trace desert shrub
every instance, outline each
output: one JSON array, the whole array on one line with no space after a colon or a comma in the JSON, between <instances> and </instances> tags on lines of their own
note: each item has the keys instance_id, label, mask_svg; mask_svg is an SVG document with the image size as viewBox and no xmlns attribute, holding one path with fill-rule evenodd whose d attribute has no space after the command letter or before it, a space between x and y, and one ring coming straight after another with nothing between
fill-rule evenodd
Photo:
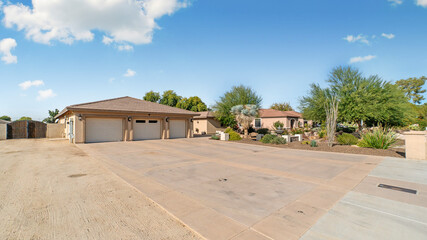
<instances>
[{"instance_id":1,"label":"desert shrub","mask_svg":"<svg viewBox=\"0 0 427 240\"><path fill-rule=\"evenodd\" d=\"M230 127L226 128L227 129L223 132L228 133L233 132L235 131L231 128Z\"/></svg>"},{"instance_id":2,"label":"desert shrub","mask_svg":"<svg viewBox=\"0 0 427 240\"><path fill-rule=\"evenodd\" d=\"M338 136L337 139L338 143L342 145L356 145L358 143L358 139L354 136L351 134L347 133L343 133L343 134Z\"/></svg>"},{"instance_id":3,"label":"desert shrub","mask_svg":"<svg viewBox=\"0 0 427 240\"><path fill-rule=\"evenodd\" d=\"M220 140L220 137L217 135L213 135L212 134L211 139L217 140Z\"/></svg>"},{"instance_id":4,"label":"desert shrub","mask_svg":"<svg viewBox=\"0 0 427 240\"><path fill-rule=\"evenodd\" d=\"M277 136L269 134L265 135L260 141L263 143L280 144L286 144L286 139L282 138L281 136Z\"/></svg>"},{"instance_id":5,"label":"desert shrub","mask_svg":"<svg viewBox=\"0 0 427 240\"><path fill-rule=\"evenodd\" d=\"M304 132L305 131L301 128L295 128L291 130L292 135L299 134L303 134Z\"/></svg>"},{"instance_id":6,"label":"desert shrub","mask_svg":"<svg viewBox=\"0 0 427 240\"><path fill-rule=\"evenodd\" d=\"M396 133L392 131L388 131L388 130L381 127L374 129L372 132L368 132L362 135L362 137L358 144L358 146L362 147L380 149L387 149L393 144L397 141L397 137Z\"/></svg>"},{"instance_id":7,"label":"desert shrub","mask_svg":"<svg viewBox=\"0 0 427 240\"><path fill-rule=\"evenodd\" d=\"M307 145L311 142L309 141L302 141L301 144L306 145Z\"/></svg>"},{"instance_id":8,"label":"desert shrub","mask_svg":"<svg viewBox=\"0 0 427 240\"><path fill-rule=\"evenodd\" d=\"M274 139L276 136L269 134L265 135L260 141L263 143L271 143L272 139Z\"/></svg>"},{"instance_id":9,"label":"desert shrub","mask_svg":"<svg viewBox=\"0 0 427 240\"><path fill-rule=\"evenodd\" d=\"M240 134L234 131L230 131L229 134L229 141L234 141L241 140L241 138Z\"/></svg>"},{"instance_id":10,"label":"desert shrub","mask_svg":"<svg viewBox=\"0 0 427 240\"><path fill-rule=\"evenodd\" d=\"M273 144L278 144L276 145L281 144L286 144L286 139L283 138L279 136L274 136L276 137L272 139L271 142Z\"/></svg>"},{"instance_id":11,"label":"desert shrub","mask_svg":"<svg viewBox=\"0 0 427 240\"><path fill-rule=\"evenodd\" d=\"M268 128L261 128L257 130L257 133L260 134L264 134L264 135L268 134L269 130Z\"/></svg>"},{"instance_id":12,"label":"desert shrub","mask_svg":"<svg viewBox=\"0 0 427 240\"><path fill-rule=\"evenodd\" d=\"M310 143L310 146L313 147L317 147L318 146L316 141L314 140L313 139Z\"/></svg>"},{"instance_id":13,"label":"desert shrub","mask_svg":"<svg viewBox=\"0 0 427 240\"><path fill-rule=\"evenodd\" d=\"M284 127L284 123L280 122L281 121L277 121L273 123L274 128L277 129L282 129Z\"/></svg>"},{"instance_id":14,"label":"desert shrub","mask_svg":"<svg viewBox=\"0 0 427 240\"><path fill-rule=\"evenodd\" d=\"M356 127L339 127L335 130L338 132L343 131L341 132L348 133L354 133L356 131Z\"/></svg>"},{"instance_id":15,"label":"desert shrub","mask_svg":"<svg viewBox=\"0 0 427 240\"><path fill-rule=\"evenodd\" d=\"M326 135L326 131L325 130L321 130L319 133L319 137L322 138L324 138Z\"/></svg>"}]
</instances>

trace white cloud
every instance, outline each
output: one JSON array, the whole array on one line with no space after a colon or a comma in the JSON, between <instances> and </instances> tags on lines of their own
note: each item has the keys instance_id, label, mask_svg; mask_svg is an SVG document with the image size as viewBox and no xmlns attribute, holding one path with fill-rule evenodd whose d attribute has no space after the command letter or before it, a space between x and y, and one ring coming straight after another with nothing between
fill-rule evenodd
<instances>
[{"instance_id":1,"label":"white cloud","mask_svg":"<svg viewBox=\"0 0 427 240\"><path fill-rule=\"evenodd\" d=\"M354 63L361 62L369 61L377 57L373 55L367 55L369 56L365 56L361 57L363 56L354 57L350 59L350 63Z\"/></svg>"},{"instance_id":2,"label":"white cloud","mask_svg":"<svg viewBox=\"0 0 427 240\"><path fill-rule=\"evenodd\" d=\"M35 80L33 81L26 81L19 84L19 87L23 90L25 90L33 86L40 86L44 85L44 82L41 80Z\"/></svg>"},{"instance_id":3,"label":"white cloud","mask_svg":"<svg viewBox=\"0 0 427 240\"><path fill-rule=\"evenodd\" d=\"M130 69L127 69L127 72L122 76L128 77L132 77L136 75L136 72Z\"/></svg>"},{"instance_id":4,"label":"white cloud","mask_svg":"<svg viewBox=\"0 0 427 240\"><path fill-rule=\"evenodd\" d=\"M131 51L133 50L133 46L126 44L124 45L120 45L118 46L118 50L123 51Z\"/></svg>"},{"instance_id":5,"label":"white cloud","mask_svg":"<svg viewBox=\"0 0 427 240\"><path fill-rule=\"evenodd\" d=\"M427 0L417 0L416 3L418 6L427 7Z\"/></svg>"},{"instance_id":6,"label":"white cloud","mask_svg":"<svg viewBox=\"0 0 427 240\"><path fill-rule=\"evenodd\" d=\"M365 43L363 44L368 44L370 43L368 39L367 41L367 37L362 35L363 34L360 34L356 36L350 35L346 36L348 37L342 38L345 40L351 43L358 42Z\"/></svg>"},{"instance_id":7,"label":"white cloud","mask_svg":"<svg viewBox=\"0 0 427 240\"><path fill-rule=\"evenodd\" d=\"M382 33L382 35L381 36L386 38L388 39L392 39L396 36L395 35L390 33L391 34Z\"/></svg>"},{"instance_id":8,"label":"white cloud","mask_svg":"<svg viewBox=\"0 0 427 240\"><path fill-rule=\"evenodd\" d=\"M113 39L106 36L103 36L103 40L102 41L105 45L109 45L113 42L115 41Z\"/></svg>"},{"instance_id":9,"label":"white cloud","mask_svg":"<svg viewBox=\"0 0 427 240\"><path fill-rule=\"evenodd\" d=\"M388 2L389 2L393 5L395 5L393 6L399 5L403 3L403 0L388 0Z\"/></svg>"},{"instance_id":10,"label":"white cloud","mask_svg":"<svg viewBox=\"0 0 427 240\"><path fill-rule=\"evenodd\" d=\"M32 7L24 5L20 3L13 4L9 3L3 6L4 17L3 21L6 27L11 28L15 26L20 31L24 31L27 38L39 43L49 44L55 40L70 44L76 41L92 41L94 37L92 30L97 30L106 33L103 42L107 44L112 42L121 43L146 44L152 41L153 31L159 28L156 23L157 19L165 15L170 15L181 8L184 8L188 6L187 0L54 0L32 0Z\"/></svg>"},{"instance_id":11,"label":"white cloud","mask_svg":"<svg viewBox=\"0 0 427 240\"><path fill-rule=\"evenodd\" d=\"M17 63L17 56L15 56L11 54L11 50L15 48L17 45L15 39L11 38L5 38L0 41L0 54L2 55L1 60L5 62L6 64Z\"/></svg>"},{"instance_id":12,"label":"white cloud","mask_svg":"<svg viewBox=\"0 0 427 240\"><path fill-rule=\"evenodd\" d=\"M52 89L48 89L46 90L42 90L38 91L38 93L37 100L39 101L43 100L57 96L53 91Z\"/></svg>"}]
</instances>

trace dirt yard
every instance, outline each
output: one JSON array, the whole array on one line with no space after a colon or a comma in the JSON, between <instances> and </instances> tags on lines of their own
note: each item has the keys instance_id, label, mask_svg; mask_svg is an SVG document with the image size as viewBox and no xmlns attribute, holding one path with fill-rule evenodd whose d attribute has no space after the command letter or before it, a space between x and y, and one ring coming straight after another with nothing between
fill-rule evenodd
<instances>
[{"instance_id":1,"label":"dirt yard","mask_svg":"<svg viewBox=\"0 0 427 240\"><path fill-rule=\"evenodd\" d=\"M280 145L270 144L265 144L261 142L248 139L243 139L236 142L242 143L268 146L281 148L298 149L302 150L319 151L330 152L345 153L358 154L378 156L385 156L401 158L405 158L405 148L376 149L368 148L355 147L357 146L339 145L337 144L332 147L328 147L327 143L323 142L318 143L318 147L312 147L308 144L301 144L301 142L293 142L285 144ZM395 146L405 144L400 139L399 142L393 145Z\"/></svg>"},{"instance_id":2,"label":"dirt yard","mask_svg":"<svg viewBox=\"0 0 427 240\"><path fill-rule=\"evenodd\" d=\"M141 193L105 168L98 161L88 156L75 146L64 141L34 140L9 140L0 142L0 239L200 239L200 237L187 227Z\"/></svg>"}]
</instances>

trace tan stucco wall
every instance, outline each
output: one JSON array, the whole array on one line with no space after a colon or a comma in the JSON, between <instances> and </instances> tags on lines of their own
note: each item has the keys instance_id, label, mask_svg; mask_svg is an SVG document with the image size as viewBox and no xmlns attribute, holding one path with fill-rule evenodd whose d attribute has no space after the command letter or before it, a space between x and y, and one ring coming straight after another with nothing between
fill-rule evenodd
<instances>
[{"instance_id":1,"label":"tan stucco wall","mask_svg":"<svg viewBox=\"0 0 427 240\"><path fill-rule=\"evenodd\" d=\"M260 118L261 120L261 128L264 128L273 129L273 126L274 122L280 121L280 122L284 123L284 128L288 129L291 128L291 120L295 120L295 123L294 128L303 127L304 127L304 119L302 118L295 118L289 117L291 118L283 117L281 118ZM252 121L252 126L255 127L255 121L256 120Z\"/></svg>"},{"instance_id":2,"label":"tan stucco wall","mask_svg":"<svg viewBox=\"0 0 427 240\"><path fill-rule=\"evenodd\" d=\"M414 132L409 132L404 134L405 140L405 148L406 158L408 159L423 160L427 160L427 131L412 131Z\"/></svg>"},{"instance_id":3,"label":"tan stucco wall","mask_svg":"<svg viewBox=\"0 0 427 240\"><path fill-rule=\"evenodd\" d=\"M222 130L223 130L219 121L214 119L215 118L210 118L206 119L194 119L193 124L193 133L196 134L202 134L204 132L207 134L213 134L217 132L215 131ZM197 133L195 129L199 129L199 132Z\"/></svg>"},{"instance_id":4,"label":"tan stucco wall","mask_svg":"<svg viewBox=\"0 0 427 240\"><path fill-rule=\"evenodd\" d=\"M0 124L0 140L6 140L7 138L7 124Z\"/></svg>"},{"instance_id":5,"label":"tan stucco wall","mask_svg":"<svg viewBox=\"0 0 427 240\"><path fill-rule=\"evenodd\" d=\"M46 138L65 138L65 124L63 123L56 123L58 124L52 123L54 124L47 124Z\"/></svg>"}]
</instances>

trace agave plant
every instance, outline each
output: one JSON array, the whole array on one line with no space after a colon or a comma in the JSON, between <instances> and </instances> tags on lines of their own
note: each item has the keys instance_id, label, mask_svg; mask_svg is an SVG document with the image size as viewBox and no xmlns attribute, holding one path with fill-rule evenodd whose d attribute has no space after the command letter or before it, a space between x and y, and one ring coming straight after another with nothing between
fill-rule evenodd
<instances>
[{"instance_id":1,"label":"agave plant","mask_svg":"<svg viewBox=\"0 0 427 240\"><path fill-rule=\"evenodd\" d=\"M258 113L258 107L255 105L236 105L231 108L231 113L236 117L236 121L241 125L244 130L245 137L249 136L248 135L248 130L250 126L250 125L257 115Z\"/></svg>"},{"instance_id":2,"label":"agave plant","mask_svg":"<svg viewBox=\"0 0 427 240\"><path fill-rule=\"evenodd\" d=\"M387 130L387 129L380 127L379 127L370 132L368 132L362 135L362 137L358 144L358 146L363 147L379 149L387 149L393 144L397 141L397 136L395 132Z\"/></svg>"}]
</instances>

